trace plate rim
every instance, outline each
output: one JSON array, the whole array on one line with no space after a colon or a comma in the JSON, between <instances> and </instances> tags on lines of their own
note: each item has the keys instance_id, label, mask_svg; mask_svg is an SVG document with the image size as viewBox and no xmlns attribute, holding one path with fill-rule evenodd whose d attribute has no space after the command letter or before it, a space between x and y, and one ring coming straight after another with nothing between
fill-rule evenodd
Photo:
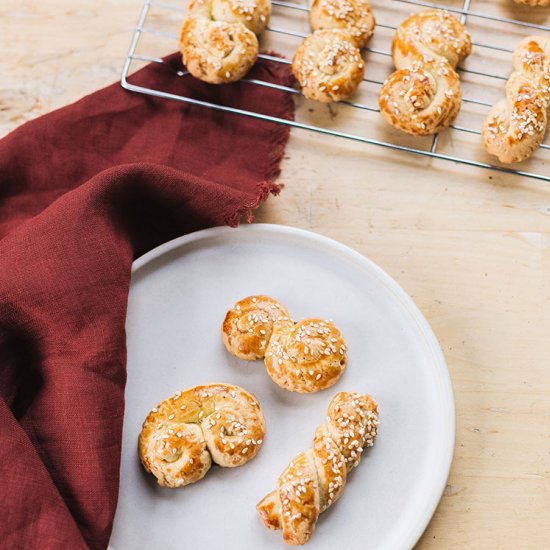
<instances>
[{"instance_id":1,"label":"plate rim","mask_svg":"<svg viewBox=\"0 0 550 550\"><path fill-rule=\"evenodd\" d=\"M283 235L301 238L322 246L328 247L348 257L369 269L401 302L405 309L418 324L432 353L435 365L441 375L440 388L444 393L442 402L447 405L446 424L443 432L447 439L441 442L442 458L435 476L436 480L430 490L428 506L418 514L418 526L407 531L402 542L405 548L413 548L427 528L440 502L449 477L454 455L456 432L456 407L451 376L439 342L433 330L418 306L402 287L385 271L367 256L336 240L313 231L284 225L267 223L253 223L235 228L224 226L217 226L192 232L163 243L134 260L131 271L132 279L139 270L156 259L172 251L198 241L219 236L236 235L240 232Z\"/></svg>"}]
</instances>

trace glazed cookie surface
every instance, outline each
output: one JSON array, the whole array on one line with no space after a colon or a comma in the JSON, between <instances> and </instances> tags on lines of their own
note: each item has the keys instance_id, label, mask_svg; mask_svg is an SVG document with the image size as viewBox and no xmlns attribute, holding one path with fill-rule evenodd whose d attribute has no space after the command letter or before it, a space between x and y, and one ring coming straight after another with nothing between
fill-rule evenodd
<instances>
[{"instance_id":1,"label":"glazed cookie surface","mask_svg":"<svg viewBox=\"0 0 550 550\"><path fill-rule=\"evenodd\" d=\"M514 70L506 85L506 96L492 107L483 124L482 137L486 150L504 163L512 163L526 160L538 149L545 137L548 124L548 108L550 104L550 38L539 36L529 36L524 38L514 52L513 61Z\"/></svg>"},{"instance_id":2,"label":"glazed cookie surface","mask_svg":"<svg viewBox=\"0 0 550 550\"><path fill-rule=\"evenodd\" d=\"M391 74L382 86L379 96L380 113L389 124L407 133L419 136L435 134L452 124L459 112L462 100L462 95L459 76L455 69L459 61L471 53L471 39L463 24L445 10L429 10L412 15L398 28L393 42L392 53L394 64L398 70Z\"/></svg>"},{"instance_id":3,"label":"glazed cookie surface","mask_svg":"<svg viewBox=\"0 0 550 550\"><path fill-rule=\"evenodd\" d=\"M269 375L278 385L290 391L302 393L310 393L325 389L335 384L345 371L347 364L347 345L342 334L332 321L312 318L303 320L295 324L276 324L266 352L265 363Z\"/></svg>"},{"instance_id":4,"label":"glazed cookie surface","mask_svg":"<svg viewBox=\"0 0 550 550\"><path fill-rule=\"evenodd\" d=\"M221 21L213 21L199 16L198 18L189 18L185 21L181 31L180 46L184 64L189 72L198 79L214 84L230 83L239 80L245 76L256 61L259 51L258 41L255 34L244 26L238 23L229 23Z\"/></svg>"},{"instance_id":5,"label":"glazed cookie surface","mask_svg":"<svg viewBox=\"0 0 550 550\"><path fill-rule=\"evenodd\" d=\"M350 35L354 45L363 49L374 32L375 24L375 19L369 2L365 0L314 0L313 4L310 11L310 24L313 30L338 29L347 31Z\"/></svg>"},{"instance_id":6,"label":"glazed cookie surface","mask_svg":"<svg viewBox=\"0 0 550 550\"><path fill-rule=\"evenodd\" d=\"M308 36L297 49L292 62L292 70L301 87L304 96L325 103L340 101L347 98L357 89L363 78L365 70L365 64L360 51L354 44L349 31L335 29L333 30L319 30Z\"/></svg>"},{"instance_id":7,"label":"glazed cookie surface","mask_svg":"<svg viewBox=\"0 0 550 550\"><path fill-rule=\"evenodd\" d=\"M291 315L284 305L269 296L259 295L245 298L239 301L227 313L222 325L222 339L227 350L234 355L245 360L256 360L264 357L273 329L275 322L282 322L292 324Z\"/></svg>"},{"instance_id":8,"label":"glazed cookie surface","mask_svg":"<svg viewBox=\"0 0 550 550\"><path fill-rule=\"evenodd\" d=\"M359 465L364 449L373 445L378 432L378 405L371 396L352 392L340 392L330 402L325 420L316 430L313 448L298 454L288 465L278 479L277 488L259 502L257 508L259 514L266 527L272 530L282 530L284 542L291 545L303 545L310 539L314 531L320 514L326 510L340 498L346 484L349 473Z\"/></svg>"},{"instance_id":9,"label":"glazed cookie surface","mask_svg":"<svg viewBox=\"0 0 550 550\"><path fill-rule=\"evenodd\" d=\"M225 384L211 384L194 387L178 393L158 404L145 419L138 441L138 453L144 468L155 476L159 485L172 488L184 486L202 479L213 463L226 467L241 466L255 457L261 447L266 429L265 420L257 399L241 387Z\"/></svg>"}]
</instances>

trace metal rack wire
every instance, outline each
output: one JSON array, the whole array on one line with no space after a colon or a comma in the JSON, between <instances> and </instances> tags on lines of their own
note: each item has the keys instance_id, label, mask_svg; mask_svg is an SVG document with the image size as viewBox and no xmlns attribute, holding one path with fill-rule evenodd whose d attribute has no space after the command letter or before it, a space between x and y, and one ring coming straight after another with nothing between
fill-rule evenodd
<instances>
[{"instance_id":1,"label":"metal rack wire","mask_svg":"<svg viewBox=\"0 0 550 550\"><path fill-rule=\"evenodd\" d=\"M185 5L178 5L155 0L146 0L137 24L124 65L121 78L121 85L128 90L158 97L180 101L209 108L286 125L302 130L349 139L358 142L417 155L524 176L550 182L550 168L543 170L550 159L550 144L544 142L540 148L541 161L539 171L516 169L482 160L448 153L440 150L440 136L435 134L426 148L422 148L406 143L399 143L399 139L380 139L364 136L337 128L338 124L328 124L324 125L285 119L214 103L133 84L128 80L130 72L135 62L150 62L164 64L163 58L155 56L138 53L138 47L143 35L150 35L170 40L177 44L178 37L176 32L168 32L154 28L148 21L151 8L179 13L182 19L186 9ZM445 9L457 15L463 23L474 19L483 22L504 24L544 33L550 32L550 26L543 25L527 21L521 21L470 9L472 0L465 0L460 8L418 0L391 0L396 4L412 5L416 7ZM508 76L471 68L459 67L459 72L468 75L485 77L499 81L503 88ZM253 85L265 86L301 97L300 91L294 88L260 80L246 78L242 80ZM309 10L307 6L283 0L272 0L273 5L282 10L288 10L306 16ZM473 44L476 50L497 52L512 55L513 49L474 39ZM270 25L266 31L275 35L301 39L308 35L304 32ZM337 103L369 113L379 113L378 107L361 102L348 100ZM481 107L485 112L493 105L485 98L464 94L463 103ZM447 130L466 135L480 136L479 129L455 123ZM380 56L387 59L387 64L391 65L391 54L389 50L369 46L366 50L367 55ZM280 63L290 64L290 60L260 53L260 58ZM377 28L395 30L397 25L377 20ZM383 84L381 79L364 78L365 83L379 87ZM177 77L191 77L184 71L178 71Z\"/></svg>"}]
</instances>

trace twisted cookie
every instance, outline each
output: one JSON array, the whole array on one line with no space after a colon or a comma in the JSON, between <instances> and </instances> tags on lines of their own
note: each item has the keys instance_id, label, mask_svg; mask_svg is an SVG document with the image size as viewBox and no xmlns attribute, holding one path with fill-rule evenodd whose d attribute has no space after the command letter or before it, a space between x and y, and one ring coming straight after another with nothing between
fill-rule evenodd
<instances>
[{"instance_id":1,"label":"twisted cookie","mask_svg":"<svg viewBox=\"0 0 550 550\"><path fill-rule=\"evenodd\" d=\"M325 103L330 103L348 98L356 89L364 77L365 65L360 52L374 32L375 20L369 2L365 0L314 0L310 13L310 23L314 32L303 41L296 52L292 64L292 70L301 87L304 96Z\"/></svg>"},{"instance_id":2,"label":"twisted cookie","mask_svg":"<svg viewBox=\"0 0 550 550\"><path fill-rule=\"evenodd\" d=\"M360 51L354 44L350 34L344 30L334 29L332 30L319 30L308 36L297 49L292 62L292 70L302 89L302 93L307 97L325 103L339 101L348 97L352 94L363 79L365 67Z\"/></svg>"},{"instance_id":3,"label":"twisted cookie","mask_svg":"<svg viewBox=\"0 0 550 550\"><path fill-rule=\"evenodd\" d=\"M254 458L261 446L265 432L265 421L258 402L254 396L237 386L221 384L211 384L192 388L178 393L162 402L150 412L145 421L139 437L138 448L139 456L145 469L156 477L159 485L172 488L184 486L202 479L214 462L223 467L234 467L242 465Z\"/></svg>"},{"instance_id":4,"label":"twisted cookie","mask_svg":"<svg viewBox=\"0 0 550 550\"><path fill-rule=\"evenodd\" d=\"M295 323L287 309L274 299L266 296L251 296L238 302L227 313L222 326L222 336L225 347L231 353L243 359L252 360L265 357L265 363L268 373L275 383L288 390L303 393L315 392L329 387L336 383L343 373L347 364L347 347L341 332L331 321L312 318Z\"/></svg>"},{"instance_id":5,"label":"twisted cookie","mask_svg":"<svg viewBox=\"0 0 550 550\"><path fill-rule=\"evenodd\" d=\"M286 322L293 325L289 311L281 304L272 298L263 295L249 297L240 301L227 313L222 326L222 336L224 344L229 352L244 360L256 360L264 357L268 343L271 338L275 321Z\"/></svg>"},{"instance_id":6,"label":"twisted cookie","mask_svg":"<svg viewBox=\"0 0 550 550\"><path fill-rule=\"evenodd\" d=\"M312 318L295 323L276 323L274 330L266 351L265 364L269 375L278 385L288 390L303 393L316 392L334 385L342 375L347 365L347 349L344 338L339 330L331 321Z\"/></svg>"},{"instance_id":7,"label":"twisted cookie","mask_svg":"<svg viewBox=\"0 0 550 550\"><path fill-rule=\"evenodd\" d=\"M265 30L271 11L271 0L193 0L188 8L189 17L184 21L180 38L180 48L185 66L192 75L206 82L216 84L233 82L242 78L251 68L258 56L259 46L256 35Z\"/></svg>"},{"instance_id":8,"label":"twisted cookie","mask_svg":"<svg viewBox=\"0 0 550 550\"><path fill-rule=\"evenodd\" d=\"M310 11L310 24L313 30L336 29L346 30L357 48L364 48L374 31L375 25L375 19L369 2L365 0L314 0L313 4Z\"/></svg>"},{"instance_id":9,"label":"twisted cookie","mask_svg":"<svg viewBox=\"0 0 550 550\"><path fill-rule=\"evenodd\" d=\"M273 530L282 529L284 542L291 545L303 545L311 538L320 514L331 506L342 494L348 474L359 464L364 447L371 447L377 434L378 422L378 408L376 403L370 396L353 393L343 392L337 394L332 400L329 406L326 419L316 430L313 449L298 454L289 464L279 478L276 490L271 492L258 503L257 509L266 527Z\"/></svg>"},{"instance_id":10,"label":"twisted cookie","mask_svg":"<svg viewBox=\"0 0 550 550\"><path fill-rule=\"evenodd\" d=\"M190 17L202 18L213 21L221 21L233 24L241 24L257 35L264 31L266 27L271 14L272 5L270 0L193 0L188 7L188 12Z\"/></svg>"},{"instance_id":11,"label":"twisted cookie","mask_svg":"<svg viewBox=\"0 0 550 550\"><path fill-rule=\"evenodd\" d=\"M534 36L524 38L514 53L513 60L514 71L506 84L506 97L493 106L484 122L482 133L484 144L489 153L497 156L502 163L518 162L529 158L540 145L544 139L547 127L548 109L550 98L550 38Z\"/></svg>"},{"instance_id":12,"label":"twisted cookie","mask_svg":"<svg viewBox=\"0 0 550 550\"><path fill-rule=\"evenodd\" d=\"M462 97L459 76L454 70L459 62L471 53L471 39L464 26L454 17L444 10L430 10L410 16L398 29L392 45L392 52L394 63L397 69L385 82L380 91L379 104L384 119L393 126L412 135L431 135L450 125L459 113Z\"/></svg>"}]
</instances>

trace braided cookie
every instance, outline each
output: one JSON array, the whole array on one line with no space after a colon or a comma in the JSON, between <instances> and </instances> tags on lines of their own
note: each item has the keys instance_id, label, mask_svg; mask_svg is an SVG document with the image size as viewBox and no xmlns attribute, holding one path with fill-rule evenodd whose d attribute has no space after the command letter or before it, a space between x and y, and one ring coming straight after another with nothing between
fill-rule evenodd
<instances>
[{"instance_id":1,"label":"braided cookie","mask_svg":"<svg viewBox=\"0 0 550 550\"><path fill-rule=\"evenodd\" d=\"M213 462L223 467L238 467L255 457L261 446L265 432L265 421L259 404L254 396L238 386L219 384L210 384L196 387L180 392L158 404L147 416L139 437L138 448L139 456L145 469L156 477L159 485L172 488L185 486L203 478Z\"/></svg>"},{"instance_id":2,"label":"braided cookie","mask_svg":"<svg viewBox=\"0 0 550 550\"><path fill-rule=\"evenodd\" d=\"M534 36L525 37L513 54L513 65L514 70L506 85L506 97L493 106L484 122L482 136L485 147L489 153L495 155L503 163L518 162L529 158L540 145L544 139L547 127L548 107L550 100L550 38Z\"/></svg>"},{"instance_id":3,"label":"braided cookie","mask_svg":"<svg viewBox=\"0 0 550 550\"><path fill-rule=\"evenodd\" d=\"M252 360L265 357L265 365L268 373L274 382L287 390L302 393L316 392L334 385L342 375L347 365L347 348L346 343L339 329L331 321L312 318L295 323L286 307L268 296L251 296L236 303L234 307L228 311L222 325L222 339L227 350L241 359Z\"/></svg>"},{"instance_id":4,"label":"braided cookie","mask_svg":"<svg viewBox=\"0 0 550 550\"><path fill-rule=\"evenodd\" d=\"M337 394L332 400L329 406L326 419L316 430L313 448L299 454L290 462L279 478L276 490L271 492L258 503L257 509L266 527L273 530L282 529L284 542L290 545L303 545L311 538L320 514L331 506L341 496L349 473L359 464L364 447L371 447L377 434L378 422L378 408L376 403L370 396L353 393L343 392Z\"/></svg>"},{"instance_id":5,"label":"braided cookie","mask_svg":"<svg viewBox=\"0 0 550 550\"><path fill-rule=\"evenodd\" d=\"M302 93L308 98L327 103L343 100L350 96L355 90L363 79L365 67L360 51L354 44L348 31L336 29L329 30L319 30L308 36L297 49L292 62L292 70L302 89Z\"/></svg>"},{"instance_id":6,"label":"braided cookie","mask_svg":"<svg viewBox=\"0 0 550 550\"><path fill-rule=\"evenodd\" d=\"M369 2L365 0L314 0L313 4L310 11L310 24L313 30L336 29L346 30L351 36L353 43L359 48L364 48L374 31L375 25L375 19Z\"/></svg>"},{"instance_id":7,"label":"braided cookie","mask_svg":"<svg viewBox=\"0 0 550 550\"><path fill-rule=\"evenodd\" d=\"M381 89L379 97L379 104L382 116L391 125L407 133L414 135L429 135L434 134L447 127L454 121L460 109L462 96L459 77L455 70L458 63L471 53L471 39L464 26L453 16L442 10L429 10L411 16L398 28L392 46L392 52L394 64L398 70L388 77Z\"/></svg>"},{"instance_id":8,"label":"braided cookie","mask_svg":"<svg viewBox=\"0 0 550 550\"><path fill-rule=\"evenodd\" d=\"M265 29L271 12L271 0L194 0L188 7L189 17L184 21L180 37L180 48L184 64L189 72L198 79L214 84L229 83L243 78L251 68L257 59L259 51L259 44L256 35Z\"/></svg>"}]
</instances>

